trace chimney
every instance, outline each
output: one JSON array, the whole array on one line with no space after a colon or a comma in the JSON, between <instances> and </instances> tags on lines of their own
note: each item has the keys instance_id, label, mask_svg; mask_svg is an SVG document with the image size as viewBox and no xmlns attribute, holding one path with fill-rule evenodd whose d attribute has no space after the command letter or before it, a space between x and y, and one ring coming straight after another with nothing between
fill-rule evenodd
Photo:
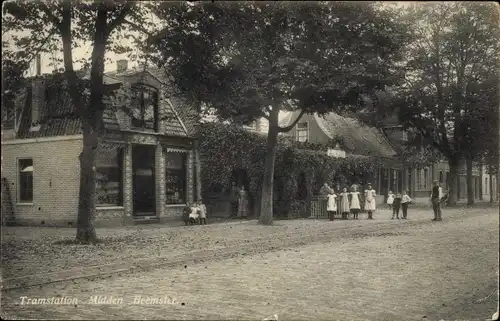
<instances>
[{"instance_id":1,"label":"chimney","mask_svg":"<svg viewBox=\"0 0 500 321\"><path fill-rule=\"evenodd\" d=\"M120 60L117 60L117 72L123 72L127 70L128 66L128 60L124 59Z\"/></svg>"},{"instance_id":2,"label":"chimney","mask_svg":"<svg viewBox=\"0 0 500 321\"><path fill-rule=\"evenodd\" d=\"M45 80L39 77L37 77L32 80L32 85L31 116L31 121L32 127L39 123L42 113L44 110L46 101L45 92Z\"/></svg>"}]
</instances>

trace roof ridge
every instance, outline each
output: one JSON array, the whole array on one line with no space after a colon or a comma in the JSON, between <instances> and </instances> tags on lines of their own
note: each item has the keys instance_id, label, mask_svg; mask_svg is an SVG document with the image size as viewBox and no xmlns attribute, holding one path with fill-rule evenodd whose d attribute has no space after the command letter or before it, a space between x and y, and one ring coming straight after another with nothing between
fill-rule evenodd
<instances>
[{"instance_id":1,"label":"roof ridge","mask_svg":"<svg viewBox=\"0 0 500 321\"><path fill-rule=\"evenodd\" d=\"M393 150L395 155L399 154L397 153L397 149L394 144L390 141L385 133L382 128L376 128L382 133L380 134L384 137L383 138Z\"/></svg>"},{"instance_id":2,"label":"roof ridge","mask_svg":"<svg viewBox=\"0 0 500 321\"><path fill-rule=\"evenodd\" d=\"M313 116L317 123L319 128L322 130L325 135L331 139L333 139L333 135L330 132L326 127L324 123L324 118L323 116L319 116L318 113L314 113Z\"/></svg>"},{"instance_id":3,"label":"roof ridge","mask_svg":"<svg viewBox=\"0 0 500 321\"><path fill-rule=\"evenodd\" d=\"M330 138L338 135L343 137L351 142L353 148L357 149L361 148L369 154L377 154L383 157L390 157L395 156L397 152L383 132L381 132L380 128L366 124L356 117L349 116L345 116L335 112L330 112L320 117L316 112L314 115L315 120L322 131Z\"/></svg>"}]
</instances>

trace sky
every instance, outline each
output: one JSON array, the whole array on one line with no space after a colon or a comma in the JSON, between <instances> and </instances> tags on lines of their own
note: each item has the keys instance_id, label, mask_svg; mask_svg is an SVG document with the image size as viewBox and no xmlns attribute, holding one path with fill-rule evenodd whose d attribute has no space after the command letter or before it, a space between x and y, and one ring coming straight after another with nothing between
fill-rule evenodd
<instances>
[{"instance_id":1,"label":"sky","mask_svg":"<svg viewBox=\"0 0 500 321\"><path fill-rule=\"evenodd\" d=\"M119 55L107 50L106 55L105 72L116 70L116 60L125 59L129 60L129 68L137 66L137 62L130 60L127 54ZM62 67L62 63L55 67L49 65L53 57L62 59L62 52L54 52L56 53L41 54L41 70L42 74L46 73L50 73L55 69ZM73 47L73 56L75 61L84 58L90 58L92 50L92 42L87 42L81 47ZM145 15L145 19L154 23L159 30L164 24L152 15ZM25 76L34 76L36 73L36 59L34 59L26 73ZM6 41L9 47L13 46L12 35L14 34L7 32L2 35L2 41ZM131 40L124 39L121 41L123 46L131 45ZM22 36L29 35L29 31L24 31L26 32L14 33L18 36ZM73 67L77 70L81 68L80 64L75 62ZM130 33L136 36L141 36L140 32L132 32ZM62 43L61 48L62 50Z\"/></svg>"},{"instance_id":2,"label":"sky","mask_svg":"<svg viewBox=\"0 0 500 321\"><path fill-rule=\"evenodd\" d=\"M58 52L57 53L45 54L41 55L41 73L51 73L55 68L49 65L52 57L62 58L62 53ZM116 69L116 61L122 59L128 59L127 55L120 55L107 51L106 58L105 71L108 72ZM92 46L90 42L81 47L72 49L75 60L85 57L90 57ZM397 1L387 1L386 4L394 4L398 6L405 7L418 2L412 1L407 2ZM33 76L36 72L35 62L34 60L26 74L26 76ZM161 22L154 18L152 14L146 19L151 19L157 26L161 25ZM11 39L10 35L7 33L1 37L12 44ZM129 59L129 68L137 66L137 62L132 61ZM79 69L82 67L76 63L74 64L75 69ZM128 40L124 40L124 45L128 44ZM134 34L138 34L136 31ZM23 35L22 33L18 35Z\"/></svg>"}]
</instances>

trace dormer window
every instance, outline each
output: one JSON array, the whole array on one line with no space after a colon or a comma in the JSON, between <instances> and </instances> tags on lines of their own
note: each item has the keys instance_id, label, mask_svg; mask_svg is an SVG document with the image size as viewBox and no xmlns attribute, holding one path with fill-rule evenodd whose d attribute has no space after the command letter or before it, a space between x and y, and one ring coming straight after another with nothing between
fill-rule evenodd
<instances>
[{"instance_id":1,"label":"dormer window","mask_svg":"<svg viewBox=\"0 0 500 321\"><path fill-rule=\"evenodd\" d=\"M132 127L143 129L158 130L158 91L156 88L144 85L134 85L132 88L133 94L131 116L131 121Z\"/></svg>"},{"instance_id":2,"label":"dormer window","mask_svg":"<svg viewBox=\"0 0 500 321\"><path fill-rule=\"evenodd\" d=\"M403 142L407 142L408 140L408 134L406 130L403 130L402 133L402 140Z\"/></svg>"},{"instance_id":3,"label":"dormer window","mask_svg":"<svg viewBox=\"0 0 500 321\"><path fill-rule=\"evenodd\" d=\"M309 132L308 123L306 122L300 122L302 123L298 123L296 127L296 141L301 142L308 142L309 140Z\"/></svg>"}]
</instances>

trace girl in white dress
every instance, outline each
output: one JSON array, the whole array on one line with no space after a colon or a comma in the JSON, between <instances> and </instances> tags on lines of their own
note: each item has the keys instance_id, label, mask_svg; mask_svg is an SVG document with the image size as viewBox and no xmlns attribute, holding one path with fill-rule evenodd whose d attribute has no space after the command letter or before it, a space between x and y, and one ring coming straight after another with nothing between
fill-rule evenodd
<instances>
[{"instance_id":1,"label":"girl in white dress","mask_svg":"<svg viewBox=\"0 0 500 321\"><path fill-rule=\"evenodd\" d=\"M337 200L336 202L337 195L335 194L333 189L332 189L327 197L327 211L330 221L333 221L334 219L334 215L336 214L337 210Z\"/></svg>"},{"instance_id":2,"label":"girl in white dress","mask_svg":"<svg viewBox=\"0 0 500 321\"><path fill-rule=\"evenodd\" d=\"M199 212L200 224L201 225L206 225L206 218L207 210L205 205L204 205L202 200L201 199L198 203Z\"/></svg>"},{"instance_id":3,"label":"girl in white dress","mask_svg":"<svg viewBox=\"0 0 500 321\"><path fill-rule=\"evenodd\" d=\"M340 211L342 215L342 219L347 219L348 214L350 210L349 203L349 194L347 190L347 188L344 188L342 194L341 192Z\"/></svg>"},{"instance_id":4,"label":"girl in white dress","mask_svg":"<svg viewBox=\"0 0 500 321\"><path fill-rule=\"evenodd\" d=\"M389 191L389 192L387 196L387 202L389 209L393 210L393 207L395 196L392 191Z\"/></svg>"},{"instance_id":5,"label":"girl in white dress","mask_svg":"<svg viewBox=\"0 0 500 321\"><path fill-rule=\"evenodd\" d=\"M353 186L352 192L350 194L351 199L350 206L350 210L353 215L354 220L355 219L358 219L358 215L361 209L360 203L359 194L357 186Z\"/></svg>"},{"instance_id":6,"label":"girl in white dress","mask_svg":"<svg viewBox=\"0 0 500 321\"><path fill-rule=\"evenodd\" d=\"M376 209L376 201L375 197L377 192L373 189L371 184L368 184L367 188L364 192L365 198L365 209L368 213L368 219L373 219L372 215L373 213Z\"/></svg>"}]
</instances>

